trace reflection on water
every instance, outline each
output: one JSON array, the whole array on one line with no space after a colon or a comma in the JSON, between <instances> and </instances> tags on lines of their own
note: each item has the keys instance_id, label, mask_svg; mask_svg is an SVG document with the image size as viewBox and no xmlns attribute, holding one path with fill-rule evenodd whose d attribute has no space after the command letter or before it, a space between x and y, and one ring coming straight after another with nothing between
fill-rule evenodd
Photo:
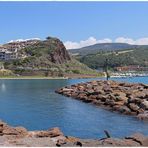
<instances>
[{"instance_id":1,"label":"reflection on water","mask_svg":"<svg viewBox=\"0 0 148 148\"><path fill-rule=\"evenodd\" d=\"M0 86L1 92L5 92L6 91L6 87L5 83L4 83L0 84Z\"/></svg>"},{"instance_id":2,"label":"reflection on water","mask_svg":"<svg viewBox=\"0 0 148 148\"><path fill-rule=\"evenodd\" d=\"M54 93L55 89L68 85L81 82L89 81L92 79L70 79L68 80L0 80L0 119L5 121L12 125L18 125L24 126L28 129L33 130L46 129L57 126L61 128L65 135L69 135L74 136L85 138L96 138L105 136L103 131L106 129L110 132L112 136L117 137L122 137L136 132L140 132L148 135L148 124L138 120L133 117L110 112L94 106L89 104L84 103L80 101L65 97L61 95ZM122 81L139 82L143 82L148 83L148 77L138 78L139 77L131 79L115 79Z\"/></svg>"}]
</instances>

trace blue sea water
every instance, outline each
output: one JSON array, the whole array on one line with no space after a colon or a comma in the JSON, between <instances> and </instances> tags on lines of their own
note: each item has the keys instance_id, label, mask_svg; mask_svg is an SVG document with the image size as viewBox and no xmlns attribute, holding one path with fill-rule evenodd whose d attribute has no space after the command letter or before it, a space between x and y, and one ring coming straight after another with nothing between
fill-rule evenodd
<instances>
[{"instance_id":1,"label":"blue sea water","mask_svg":"<svg viewBox=\"0 0 148 148\"><path fill-rule=\"evenodd\" d=\"M123 115L105 110L90 104L84 103L80 101L70 98L65 97L54 92L57 89L64 86L87 81L94 80L92 79L68 79L66 80L0 80L0 119L4 121L13 126L23 126L29 130L37 130L46 129L54 127L59 127L64 133L66 135L74 136L82 138L100 138L105 137L104 130L108 130L110 134L114 137L123 137L132 134L136 132L140 132L148 136L148 122L139 121L134 117ZM133 78L114 78L114 80L121 81L135 82L148 84L148 77L135 77Z\"/></svg>"}]
</instances>

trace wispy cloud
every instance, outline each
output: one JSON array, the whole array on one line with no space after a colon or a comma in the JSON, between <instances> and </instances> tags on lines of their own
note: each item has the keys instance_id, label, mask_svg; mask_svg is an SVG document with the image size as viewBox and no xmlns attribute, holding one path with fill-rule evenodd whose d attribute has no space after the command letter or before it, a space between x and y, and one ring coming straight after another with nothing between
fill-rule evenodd
<instances>
[{"instance_id":1,"label":"wispy cloud","mask_svg":"<svg viewBox=\"0 0 148 148\"><path fill-rule=\"evenodd\" d=\"M115 42L124 43L132 44L137 45L148 45L148 38L147 37L143 38L140 38L135 40L131 38L129 38L120 37L116 39Z\"/></svg>"},{"instance_id":2,"label":"wispy cloud","mask_svg":"<svg viewBox=\"0 0 148 148\"><path fill-rule=\"evenodd\" d=\"M124 37L119 37L114 40L110 39L111 38L107 38L99 40L98 40L94 37L89 37L89 38L85 40L81 40L80 42L66 41L64 44L67 49L74 49L83 47L93 45L99 43L126 43L134 45L148 45L148 37L146 37L134 40L135 39Z\"/></svg>"},{"instance_id":3,"label":"wispy cloud","mask_svg":"<svg viewBox=\"0 0 148 148\"><path fill-rule=\"evenodd\" d=\"M83 47L88 46L99 43L110 43L113 41L107 38L100 40L98 40L94 37L89 37L88 39L84 40L82 40L79 42L66 41L64 44L65 45L67 49L72 49L79 48Z\"/></svg>"},{"instance_id":4,"label":"wispy cloud","mask_svg":"<svg viewBox=\"0 0 148 148\"><path fill-rule=\"evenodd\" d=\"M32 38L28 39L19 39L15 40L11 40L7 43L15 42L19 42L31 40L40 40L40 38Z\"/></svg>"}]
</instances>

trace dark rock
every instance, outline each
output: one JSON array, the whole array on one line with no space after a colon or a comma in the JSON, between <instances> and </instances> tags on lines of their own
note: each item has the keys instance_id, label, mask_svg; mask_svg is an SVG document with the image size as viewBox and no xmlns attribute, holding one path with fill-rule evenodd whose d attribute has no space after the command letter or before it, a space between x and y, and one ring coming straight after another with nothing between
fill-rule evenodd
<instances>
[{"instance_id":1,"label":"dark rock","mask_svg":"<svg viewBox=\"0 0 148 148\"><path fill-rule=\"evenodd\" d=\"M78 141L74 143L74 145L82 147L82 143L79 141Z\"/></svg>"},{"instance_id":2,"label":"dark rock","mask_svg":"<svg viewBox=\"0 0 148 148\"><path fill-rule=\"evenodd\" d=\"M56 145L57 146L59 147L67 143L66 142L66 141L62 139L58 139Z\"/></svg>"},{"instance_id":3,"label":"dark rock","mask_svg":"<svg viewBox=\"0 0 148 148\"><path fill-rule=\"evenodd\" d=\"M141 108L145 110L148 110L148 101L144 100L140 105Z\"/></svg>"},{"instance_id":4,"label":"dark rock","mask_svg":"<svg viewBox=\"0 0 148 148\"><path fill-rule=\"evenodd\" d=\"M128 104L133 103L138 105L139 106L143 101L143 100L139 98L135 98L132 96L128 98L127 101Z\"/></svg>"},{"instance_id":5,"label":"dark rock","mask_svg":"<svg viewBox=\"0 0 148 148\"><path fill-rule=\"evenodd\" d=\"M144 112L145 111L141 108L139 108L137 112L139 114L143 114Z\"/></svg>"},{"instance_id":6,"label":"dark rock","mask_svg":"<svg viewBox=\"0 0 148 148\"><path fill-rule=\"evenodd\" d=\"M91 99L87 98L86 98L82 100L83 102L87 103L91 103L93 101Z\"/></svg>"},{"instance_id":7,"label":"dark rock","mask_svg":"<svg viewBox=\"0 0 148 148\"><path fill-rule=\"evenodd\" d=\"M126 106L122 106L117 110L121 113L128 114L131 114L131 110Z\"/></svg>"},{"instance_id":8,"label":"dark rock","mask_svg":"<svg viewBox=\"0 0 148 148\"><path fill-rule=\"evenodd\" d=\"M108 96L106 95L101 95L100 100L103 102L107 101L105 100L108 99Z\"/></svg>"},{"instance_id":9,"label":"dark rock","mask_svg":"<svg viewBox=\"0 0 148 148\"><path fill-rule=\"evenodd\" d=\"M144 89L148 89L148 85L144 84L142 84L144 87Z\"/></svg>"},{"instance_id":10,"label":"dark rock","mask_svg":"<svg viewBox=\"0 0 148 148\"><path fill-rule=\"evenodd\" d=\"M115 101L114 100L106 99L104 105L107 105L111 106L115 105Z\"/></svg>"}]
</instances>

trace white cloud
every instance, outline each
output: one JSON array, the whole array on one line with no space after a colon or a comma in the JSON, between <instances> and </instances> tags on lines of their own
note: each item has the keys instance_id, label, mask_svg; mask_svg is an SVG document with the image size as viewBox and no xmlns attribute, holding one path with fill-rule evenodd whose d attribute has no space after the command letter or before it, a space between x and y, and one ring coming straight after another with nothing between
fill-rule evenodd
<instances>
[{"instance_id":1,"label":"white cloud","mask_svg":"<svg viewBox=\"0 0 148 148\"><path fill-rule=\"evenodd\" d=\"M74 49L83 47L93 45L99 43L110 43L113 41L111 39L107 38L101 40L97 40L97 39L93 37L90 37L86 40L82 40L79 42L66 41L64 44L67 49Z\"/></svg>"},{"instance_id":2,"label":"white cloud","mask_svg":"<svg viewBox=\"0 0 148 148\"><path fill-rule=\"evenodd\" d=\"M148 45L148 38L143 38L136 40L136 43L134 44L141 45Z\"/></svg>"},{"instance_id":3,"label":"white cloud","mask_svg":"<svg viewBox=\"0 0 148 148\"><path fill-rule=\"evenodd\" d=\"M123 43L134 44L135 42L133 39L129 38L120 37L115 39L115 43Z\"/></svg>"},{"instance_id":4,"label":"white cloud","mask_svg":"<svg viewBox=\"0 0 148 148\"><path fill-rule=\"evenodd\" d=\"M128 38L120 37L114 40L116 41L114 42L119 43L126 43L136 45L148 45L148 38L142 38L134 40L132 38Z\"/></svg>"},{"instance_id":5,"label":"white cloud","mask_svg":"<svg viewBox=\"0 0 148 148\"><path fill-rule=\"evenodd\" d=\"M94 37L89 37L88 39L84 40L82 40L79 42L66 41L64 44L67 49L74 49L83 47L93 45L99 43L113 43L111 42L118 43L126 43L134 45L148 45L148 37L142 38L137 39L135 40L131 38L125 37L119 37L117 38L113 41L112 39L108 38L103 39L99 40L98 40Z\"/></svg>"},{"instance_id":6,"label":"white cloud","mask_svg":"<svg viewBox=\"0 0 148 148\"><path fill-rule=\"evenodd\" d=\"M11 40L7 43L15 42L19 42L31 40L40 40L40 38L32 38L28 39L19 39L15 40Z\"/></svg>"}]
</instances>

